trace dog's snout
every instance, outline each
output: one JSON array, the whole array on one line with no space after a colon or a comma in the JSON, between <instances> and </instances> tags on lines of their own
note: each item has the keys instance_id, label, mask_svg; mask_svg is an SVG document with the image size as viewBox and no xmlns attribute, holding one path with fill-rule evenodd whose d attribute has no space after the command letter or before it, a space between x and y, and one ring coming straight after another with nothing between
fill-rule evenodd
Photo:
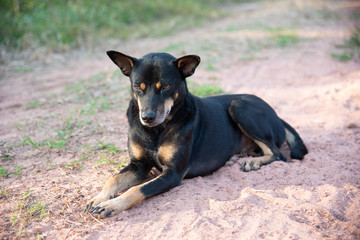
<instances>
[{"instance_id":1,"label":"dog's snout","mask_svg":"<svg viewBox=\"0 0 360 240\"><path fill-rule=\"evenodd\" d=\"M150 112L142 112L141 115L142 120L146 123L150 123L154 122L154 121L156 117L156 112L152 111Z\"/></svg>"}]
</instances>

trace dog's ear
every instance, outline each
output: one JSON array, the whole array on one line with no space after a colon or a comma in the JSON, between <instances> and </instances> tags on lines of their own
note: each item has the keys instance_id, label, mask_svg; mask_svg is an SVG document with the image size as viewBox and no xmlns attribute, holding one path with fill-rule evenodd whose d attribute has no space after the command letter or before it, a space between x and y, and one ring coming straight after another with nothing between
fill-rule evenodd
<instances>
[{"instance_id":1,"label":"dog's ear","mask_svg":"<svg viewBox=\"0 0 360 240\"><path fill-rule=\"evenodd\" d=\"M197 66L199 65L200 61L200 57L196 55L186 55L188 56L184 56L175 60L174 63L179 70L180 72L185 78L190 76L194 73Z\"/></svg>"},{"instance_id":2,"label":"dog's ear","mask_svg":"<svg viewBox=\"0 0 360 240\"><path fill-rule=\"evenodd\" d=\"M107 53L107 54L110 58L120 69L125 76L130 76L131 71L137 59L126 55L116 51L111 51L113 50L105 52Z\"/></svg>"}]
</instances>

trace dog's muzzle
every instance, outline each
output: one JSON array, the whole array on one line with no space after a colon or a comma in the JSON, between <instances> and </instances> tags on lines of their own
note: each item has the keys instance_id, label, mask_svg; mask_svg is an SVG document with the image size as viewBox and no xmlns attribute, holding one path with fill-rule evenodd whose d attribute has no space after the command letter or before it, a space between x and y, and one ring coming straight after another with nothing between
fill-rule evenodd
<instances>
[{"instance_id":1,"label":"dog's muzzle","mask_svg":"<svg viewBox=\"0 0 360 240\"><path fill-rule=\"evenodd\" d=\"M164 104L160 106L155 110L157 111L151 110L143 111L140 107L139 111L140 111L139 115L141 123L145 126L152 127L154 127L164 122L165 120L169 115L171 111L172 107L174 103L173 99L167 99L164 103Z\"/></svg>"},{"instance_id":2,"label":"dog's muzzle","mask_svg":"<svg viewBox=\"0 0 360 240\"><path fill-rule=\"evenodd\" d=\"M149 124L153 123L156 118L156 112L152 111L150 112L141 112L141 118L142 122L147 123L145 124Z\"/></svg>"}]
</instances>

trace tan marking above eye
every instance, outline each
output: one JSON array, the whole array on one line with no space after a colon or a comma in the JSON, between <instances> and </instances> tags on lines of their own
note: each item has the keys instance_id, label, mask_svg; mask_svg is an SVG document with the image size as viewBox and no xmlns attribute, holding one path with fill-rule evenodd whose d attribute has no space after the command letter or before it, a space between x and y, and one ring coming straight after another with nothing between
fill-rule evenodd
<instances>
[{"instance_id":1,"label":"tan marking above eye","mask_svg":"<svg viewBox=\"0 0 360 240\"><path fill-rule=\"evenodd\" d=\"M156 88L159 89L161 88L161 83L159 82L156 83Z\"/></svg>"},{"instance_id":2,"label":"tan marking above eye","mask_svg":"<svg viewBox=\"0 0 360 240\"><path fill-rule=\"evenodd\" d=\"M140 85L140 89L143 90L145 90L146 86L145 83L141 83Z\"/></svg>"}]
</instances>

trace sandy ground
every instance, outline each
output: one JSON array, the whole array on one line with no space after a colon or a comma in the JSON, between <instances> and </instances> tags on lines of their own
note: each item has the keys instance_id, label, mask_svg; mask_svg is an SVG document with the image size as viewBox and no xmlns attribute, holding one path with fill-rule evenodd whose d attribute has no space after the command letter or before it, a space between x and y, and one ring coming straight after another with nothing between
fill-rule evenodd
<instances>
[{"instance_id":1,"label":"sandy ground","mask_svg":"<svg viewBox=\"0 0 360 240\"><path fill-rule=\"evenodd\" d=\"M2 176L0 182L0 238L59 239L360 239L360 64L358 58L345 63L331 57L331 53L340 50L335 47L349 37L354 26L359 23L359 16L351 17L360 7L359 1L273 1L228 6L229 17L207 24L203 27L159 39L145 39L126 42L115 42L81 56L57 55L36 59L29 58L9 61L1 67L0 125L1 168L10 175ZM184 180L180 186L144 202L109 219L97 219L83 211L86 202L100 190L105 181L128 161L126 146L127 126L125 112L128 98L127 80L115 72L115 68L103 52L112 48L138 57L150 51L167 51L177 56L185 54L199 54L202 58L201 65L190 81L218 84L228 93L251 93L260 96L273 106L279 115L298 130L309 150L303 161L275 162L256 171L245 173L240 170L241 161L230 167L226 166L209 176ZM300 40L285 46L276 45L273 28L296 33ZM89 104L98 96L106 96L108 105ZM40 142L45 139L53 139L52 145ZM32 140L36 147L25 138ZM285 146L284 153L289 154Z\"/></svg>"}]
</instances>

